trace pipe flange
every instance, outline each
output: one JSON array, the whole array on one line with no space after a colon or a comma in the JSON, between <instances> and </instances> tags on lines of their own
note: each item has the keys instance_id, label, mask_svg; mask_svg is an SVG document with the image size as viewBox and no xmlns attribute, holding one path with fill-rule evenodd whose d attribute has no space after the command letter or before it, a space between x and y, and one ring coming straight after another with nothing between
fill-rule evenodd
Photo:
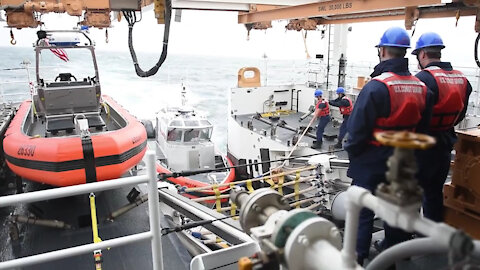
<instances>
[{"instance_id":1,"label":"pipe flange","mask_svg":"<svg viewBox=\"0 0 480 270\"><path fill-rule=\"evenodd\" d=\"M288 265L288 268L292 270L301 269L306 269L304 259L306 250L310 249L313 244L317 241L322 241L320 240L328 241L333 246L340 251L342 246L342 239L339 231L333 223L324 218L318 217L311 218L304 221L295 228L290 234L286 242L284 252L285 259Z\"/></svg>"},{"instance_id":2,"label":"pipe flange","mask_svg":"<svg viewBox=\"0 0 480 270\"><path fill-rule=\"evenodd\" d=\"M290 206L282 200L282 195L272 189L268 188L263 188L257 190L250 194L248 200L241 210L239 219L242 227L249 235L250 233L250 229L264 224L268 217L263 210L268 207L272 207L281 210L289 210Z\"/></svg>"},{"instance_id":3,"label":"pipe flange","mask_svg":"<svg viewBox=\"0 0 480 270\"><path fill-rule=\"evenodd\" d=\"M277 222L271 238L272 242L279 248L284 248L288 238L291 233L297 226L303 222L308 219L317 217L317 215L312 212L308 210L302 209L295 209L290 211L279 219Z\"/></svg>"}]
</instances>

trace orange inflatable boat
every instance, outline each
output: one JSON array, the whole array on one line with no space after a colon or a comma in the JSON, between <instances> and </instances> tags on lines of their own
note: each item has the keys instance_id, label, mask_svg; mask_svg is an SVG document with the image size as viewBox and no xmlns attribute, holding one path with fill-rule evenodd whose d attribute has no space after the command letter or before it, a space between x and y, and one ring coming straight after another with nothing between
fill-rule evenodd
<instances>
[{"instance_id":1,"label":"orange inflatable boat","mask_svg":"<svg viewBox=\"0 0 480 270\"><path fill-rule=\"evenodd\" d=\"M9 167L14 173L26 179L55 186L67 186L118 178L140 161L145 153L147 141L146 131L144 126L111 98L107 96L103 96L102 108L99 114L85 116L89 121L90 136L85 138L75 133L75 127L72 121L62 125L52 122L51 127L44 124L46 120L32 114L32 101L24 101L19 108L6 133L3 144L6 160Z\"/></svg>"}]
</instances>

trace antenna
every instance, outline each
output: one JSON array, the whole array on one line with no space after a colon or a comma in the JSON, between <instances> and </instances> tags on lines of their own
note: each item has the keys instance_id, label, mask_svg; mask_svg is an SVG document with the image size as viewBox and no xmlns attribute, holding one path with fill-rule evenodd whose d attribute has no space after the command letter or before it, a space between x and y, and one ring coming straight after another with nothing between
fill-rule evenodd
<instances>
[{"instance_id":1,"label":"antenna","mask_svg":"<svg viewBox=\"0 0 480 270\"><path fill-rule=\"evenodd\" d=\"M181 92L182 104L182 108L184 105L185 107L187 102L186 93L186 88L184 84L183 85L183 81L181 85L182 89Z\"/></svg>"}]
</instances>

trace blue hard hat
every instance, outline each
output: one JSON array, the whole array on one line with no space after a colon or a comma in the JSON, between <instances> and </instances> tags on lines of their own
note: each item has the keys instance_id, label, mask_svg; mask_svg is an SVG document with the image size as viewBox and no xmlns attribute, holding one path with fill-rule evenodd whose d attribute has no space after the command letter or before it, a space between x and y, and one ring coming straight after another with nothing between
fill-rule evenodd
<instances>
[{"instance_id":1,"label":"blue hard hat","mask_svg":"<svg viewBox=\"0 0 480 270\"><path fill-rule=\"evenodd\" d=\"M417 55L419 52L419 50L428 47L437 47L441 49L445 48L443 41L440 36L436 33L432 32L428 32L421 35L416 43L416 46L414 51L412 51L412 54Z\"/></svg>"},{"instance_id":2,"label":"blue hard hat","mask_svg":"<svg viewBox=\"0 0 480 270\"><path fill-rule=\"evenodd\" d=\"M410 48L410 38L406 30L400 27L392 27L388 29L387 29L382 36L379 43L376 47L391 47Z\"/></svg>"},{"instance_id":3,"label":"blue hard hat","mask_svg":"<svg viewBox=\"0 0 480 270\"><path fill-rule=\"evenodd\" d=\"M336 91L337 94L344 94L345 93L345 89L342 87L338 87Z\"/></svg>"},{"instance_id":4,"label":"blue hard hat","mask_svg":"<svg viewBox=\"0 0 480 270\"><path fill-rule=\"evenodd\" d=\"M315 97L322 96L323 96L323 91L319 89L317 89L314 94Z\"/></svg>"}]
</instances>

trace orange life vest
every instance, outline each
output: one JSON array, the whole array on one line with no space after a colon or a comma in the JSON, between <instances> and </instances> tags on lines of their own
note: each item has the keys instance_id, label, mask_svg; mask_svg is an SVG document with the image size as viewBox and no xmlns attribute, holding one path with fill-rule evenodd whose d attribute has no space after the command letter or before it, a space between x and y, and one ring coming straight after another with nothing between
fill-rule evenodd
<instances>
[{"instance_id":1,"label":"orange life vest","mask_svg":"<svg viewBox=\"0 0 480 270\"><path fill-rule=\"evenodd\" d=\"M323 99L317 103L316 108L319 109L319 105L321 104L325 104L325 107L321 109L320 110L319 114L316 116L321 117L329 115L330 111L329 109L329 105L328 101L327 101Z\"/></svg>"},{"instance_id":2,"label":"orange life vest","mask_svg":"<svg viewBox=\"0 0 480 270\"><path fill-rule=\"evenodd\" d=\"M351 99L346 96L345 96L342 98L348 100L349 104L349 106L341 106L339 107L340 111L341 114L344 115L350 115L353 109L353 105Z\"/></svg>"},{"instance_id":3,"label":"orange life vest","mask_svg":"<svg viewBox=\"0 0 480 270\"><path fill-rule=\"evenodd\" d=\"M430 124L430 130L435 131L444 131L453 127L465 105L464 102L468 85L466 77L460 71L452 70L450 71L444 70L436 66L432 66L424 69L432 75L436 82L438 87L438 102L434 105L432 118Z\"/></svg>"},{"instance_id":4,"label":"orange life vest","mask_svg":"<svg viewBox=\"0 0 480 270\"><path fill-rule=\"evenodd\" d=\"M425 108L425 104L427 88L424 83L414 76L410 75L406 76L402 76L391 72L386 72L372 79L384 83L388 88L390 100L390 115L387 117L377 118L373 132L374 133L389 130L403 130L414 131L421 118L421 115ZM379 145L378 141L373 141L373 145Z\"/></svg>"}]
</instances>

